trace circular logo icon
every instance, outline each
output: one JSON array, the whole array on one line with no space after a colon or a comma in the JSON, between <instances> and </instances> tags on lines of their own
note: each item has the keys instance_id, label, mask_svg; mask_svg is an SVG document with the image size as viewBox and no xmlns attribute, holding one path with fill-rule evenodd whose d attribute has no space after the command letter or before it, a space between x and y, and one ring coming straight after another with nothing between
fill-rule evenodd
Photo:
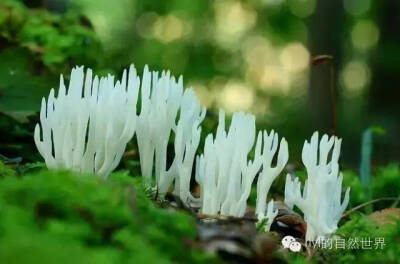
<instances>
[{"instance_id":1,"label":"circular logo icon","mask_svg":"<svg viewBox=\"0 0 400 264\"><path fill-rule=\"evenodd\" d=\"M284 248L288 248L290 251L294 252L298 252L300 251L302 247L301 243L297 242L295 238L291 236L285 236L282 240L281 242Z\"/></svg>"}]
</instances>

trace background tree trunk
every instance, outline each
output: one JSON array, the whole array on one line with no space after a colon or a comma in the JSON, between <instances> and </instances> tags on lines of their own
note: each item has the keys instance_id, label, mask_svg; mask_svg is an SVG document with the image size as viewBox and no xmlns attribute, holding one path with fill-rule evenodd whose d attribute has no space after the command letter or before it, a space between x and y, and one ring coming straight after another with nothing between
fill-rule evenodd
<instances>
[{"instance_id":1,"label":"background tree trunk","mask_svg":"<svg viewBox=\"0 0 400 264\"><path fill-rule=\"evenodd\" d=\"M377 25L380 31L380 37L378 45L372 54L371 61L372 80L368 96L367 114L373 121L375 125L383 126L387 132L385 136L377 138L379 140L376 146L377 155L385 162L390 159L398 159L400 156L400 98L400 76L399 72L400 58L399 48L400 38L400 17L399 13L400 7L400 1L376 1L376 10L378 10Z\"/></svg>"}]
</instances>

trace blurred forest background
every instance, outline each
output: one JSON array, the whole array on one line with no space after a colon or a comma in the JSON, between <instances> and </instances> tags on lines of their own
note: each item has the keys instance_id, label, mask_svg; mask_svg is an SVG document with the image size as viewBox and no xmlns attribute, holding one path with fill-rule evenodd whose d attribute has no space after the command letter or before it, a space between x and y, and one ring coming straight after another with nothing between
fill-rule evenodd
<instances>
[{"instance_id":1,"label":"blurred forest background","mask_svg":"<svg viewBox=\"0 0 400 264\"><path fill-rule=\"evenodd\" d=\"M133 62L140 73L146 63L153 70L169 69L175 76L183 75L185 86L194 88L202 103L210 108L203 135L215 126L217 107L230 112L244 110L257 115L258 129L274 129L289 141L291 161L299 161L302 144L316 130L327 133L334 132L334 114L337 110L337 135L344 138L342 160L346 167L359 168L362 134L370 127L380 127L385 133L374 138L373 164L386 165L400 158L399 86L400 82L400 1L354 0L246 0L181 0L159 1L137 0L0 0L0 135L0 153L10 157L22 157L27 161L39 160L33 142L33 127L38 118L41 98L47 95L51 87L57 88L60 72L67 76L74 65L83 65L93 68L97 74L119 73ZM330 55L333 59L318 60L318 55ZM330 93L332 81L335 94Z\"/></svg>"}]
</instances>

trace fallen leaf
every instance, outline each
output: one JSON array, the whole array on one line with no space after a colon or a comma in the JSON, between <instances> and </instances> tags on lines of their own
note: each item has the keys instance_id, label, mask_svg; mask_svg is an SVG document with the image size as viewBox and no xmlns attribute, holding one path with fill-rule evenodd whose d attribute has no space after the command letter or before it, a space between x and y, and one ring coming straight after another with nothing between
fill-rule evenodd
<instances>
[{"instance_id":1,"label":"fallen leaf","mask_svg":"<svg viewBox=\"0 0 400 264\"><path fill-rule=\"evenodd\" d=\"M392 224L392 225L396 224L396 220L399 220L400 218L400 208L387 208L382 210L374 212L368 216L368 219L373 222L374 222L379 225L383 225Z\"/></svg>"}]
</instances>

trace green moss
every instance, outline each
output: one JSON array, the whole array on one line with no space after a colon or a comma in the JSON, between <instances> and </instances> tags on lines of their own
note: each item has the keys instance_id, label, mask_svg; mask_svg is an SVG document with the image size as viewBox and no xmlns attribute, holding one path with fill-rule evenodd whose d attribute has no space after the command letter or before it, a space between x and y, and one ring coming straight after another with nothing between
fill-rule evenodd
<instances>
[{"instance_id":1,"label":"green moss","mask_svg":"<svg viewBox=\"0 0 400 264\"><path fill-rule=\"evenodd\" d=\"M331 262L334 263L351 263L352 261L356 261L360 263L398 263L400 254L400 221L397 221L396 224L379 225L372 222L363 214L353 214L350 220L345 223L336 233L348 240L351 238L357 238L361 240L364 238L370 238L372 241L372 249L367 249L363 248L355 249L338 250L330 252ZM375 239L384 239L384 244L382 248L375 248Z\"/></svg>"},{"instance_id":2,"label":"green moss","mask_svg":"<svg viewBox=\"0 0 400 264\"><path fill-rule=\"evenodd\" d=\"M15 171L8 167L2 162L0 160L0 178L3 177L10 177L15 175Z\"/></svg>"},{"instance_id":3,"label":"green moss","mask_svg":"<svg viewBox=\"0 0 400 264\"><path fill-rule=\"evenodd\" d=\"M216 262L214 257L198 253L186 246L196 235L194 220L184 213L158 208L146 196L140 184L125 174L120 173L112 175L110 180L106 182L98 179L92 175L83 175L67 172L41 171L21 178L11 177L3 177L0 181L0 249L0 263L86 263L193 263Z\"/></svg>"},{"instance_id":4,"label":"green moss","mask_svg":"<svg viewBox=\"0 0 400 264\"><path fill-rule=\"evenodd\" d=\"M372 180L372 190L374 198L383 197L398 197L400 193L400 171L399 164L391 164L391 165L384 167L378 169L375 176Z\"/></svg>"}]
</instances>

